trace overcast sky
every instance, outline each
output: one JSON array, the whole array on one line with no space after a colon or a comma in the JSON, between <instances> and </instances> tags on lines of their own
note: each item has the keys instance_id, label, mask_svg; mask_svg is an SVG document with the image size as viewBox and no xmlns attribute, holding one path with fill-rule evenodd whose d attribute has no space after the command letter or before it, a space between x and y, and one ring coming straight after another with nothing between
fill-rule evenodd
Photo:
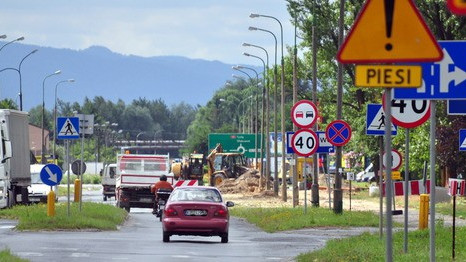
<instances>
[{"instance_id":1,"label":"overcast sky","mask_svg":"<svg viewBox=\"0 0 466 262\"><path fill-rule=\"evenodd\" d=\"M277 17L283 24L285 46L292 45L294 32L286 6L286 0L67 0L2 0L0 11L0 34L6 34L9 41L21 36L25 37L24 43L57 48L84 49L94 45L104 46L117 53L137 55L145 57L167 55L174 55L220 61L233 64L247 64L262 65L259 60L242 56L243 51L266 58L264 52L259 49L250 47L242 47L242 42L247 42L265 47L269 53L271 63L273 63L274 45L273 36L266 32L248 30L249 25L273 31L278 38L278 61L280 61L280 28L277 22L268 18L249 18L249 13L258 13Z\"/></svg>"}]
</instances>

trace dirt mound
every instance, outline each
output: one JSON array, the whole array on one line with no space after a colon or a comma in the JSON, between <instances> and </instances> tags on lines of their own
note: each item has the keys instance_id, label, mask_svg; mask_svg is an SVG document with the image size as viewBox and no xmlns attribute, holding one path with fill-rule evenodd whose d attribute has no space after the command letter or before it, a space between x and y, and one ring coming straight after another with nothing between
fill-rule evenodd
<instances>
[{"instance_id":1,"label":"dirt mound","mask_svg":"<svg viewBox=\"0 0 466 262\"><path fill-rule=\"evenodd\" d=\"M232 194L241 193L260 193L260 175L258 170L252 169L235 179L231 178L223 181L218 187L222 194L228 193Z\"/></svg>"}]
</instances>

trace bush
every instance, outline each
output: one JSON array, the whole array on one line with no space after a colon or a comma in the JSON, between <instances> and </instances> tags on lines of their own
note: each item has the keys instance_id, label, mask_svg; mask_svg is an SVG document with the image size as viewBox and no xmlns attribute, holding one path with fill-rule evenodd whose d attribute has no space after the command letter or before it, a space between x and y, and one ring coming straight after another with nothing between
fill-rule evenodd
<instances>
[{"instance_id":1,"label":"bush","mask_svg":"<svg viewBox=\"0 0 466 262\"><path fill-rule=\"evenodd\" d=\"M101 184L101 179L100 175L90 174L84 174L82 183L85 184ZM60 184L65 185L68 183L68 179L67 181L68 176L67 175L63 175L63 177L60 183ZM74 184L74 181L79 177L76 175L70 175L70 184Z\"/></svg>"}]
</instances>

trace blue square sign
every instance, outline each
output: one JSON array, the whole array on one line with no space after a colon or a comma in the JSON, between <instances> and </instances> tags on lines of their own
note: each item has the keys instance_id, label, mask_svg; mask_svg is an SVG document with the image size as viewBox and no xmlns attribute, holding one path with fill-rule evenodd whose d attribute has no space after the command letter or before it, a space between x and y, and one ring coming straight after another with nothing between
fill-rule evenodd
<instances>
[{"instance_id":1,"label":"blue square sign","mask_svg":"<svg viewBox=\"0 0 466 262\"><path fill-rule=\"evenodd\" d=\"M466 151L466 129L462 129L461 131L460 129L459 136L459 151Z\"/></svg>"},{"instance_id":2,"label":"blue square sign","mask_svg":"<svg viewBox=\"0 0 466 262\"><path fill-rule=\"evenodd\" d=\"M79 139L80 135L79 134L79 117L58 117L57 120L57 139Z\"/></svg>"}]
</instances>

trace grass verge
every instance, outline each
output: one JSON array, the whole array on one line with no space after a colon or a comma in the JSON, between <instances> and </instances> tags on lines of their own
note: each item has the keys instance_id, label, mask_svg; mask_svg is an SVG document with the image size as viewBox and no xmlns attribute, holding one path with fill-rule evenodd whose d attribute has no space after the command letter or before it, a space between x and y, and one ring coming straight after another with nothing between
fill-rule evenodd
<instances>
[{"instance_id":1,"label":"grass verge","mask_svg":"<svg viewBox=\"0 0 466 262\"><path fill-rule=\"evenodd\" d=\"M70 208L70 216L67 215L68 213L67 203L56 203L56 215L52 217L47 217L47 206L43 204L24 206L17 205L10 209L0 210L0 218L19 219L16 229L21 230L81 230L85 229L106 230L116 230L118 225L124 222L128 213L122 209L106 204L83 202L81 211L79 211L79 203L71 203Z\"/></svg>"},{"instance_id":2,"label":"grass verge","mask_svg":"<svg viewBox=\"0 0 466 262\"><path fill-rule=\"evenodd\" d=\"M26 262L29 260L22 259L12 254L11 253L9 249L5 249L5 250L0 251L0 261L7 262Z\"/></svg>"},{"instance_id":3,"label":"grass verge","mask_svg":"<svg viewBox=\"0 0 466 262\"><path fill-rule=\"evenodd\" d=\"M299 255L296 259L298 261L317 261L321 262L332 261L385 261L385 238L380 239L378 234L363 233L362 235L343 239L331 240L327 242L325 248L317 251ZM393 233L393 261L429 261L429 256L430 252L429 245L429 229L409 232L408 237L408 253L403 253L403 232ZM451 261L452 249L452 233L450 227L436 226L436 261ZM466 261L466 251L462 247L466 247L466 227L456 228L456 261Z\"/></svg>"},{"instance_id":4,"label":"grass verge","mask_svg":"<svg viewBox=\"0 0 466 262\"><path fill-rule=\"evenodd\" d=\"M333 211L326 208L308 208L305 215L303 209L293 208L249 208L235 207L230 209L231 215L244 218L249 222L259 227L268 233L280 231L316 227L327 227L331 226L338 227L377 227L379 222L378 216L369 211L358 211L344 212L340 215L335 215Z\"/></svg>"}]
</instances>

